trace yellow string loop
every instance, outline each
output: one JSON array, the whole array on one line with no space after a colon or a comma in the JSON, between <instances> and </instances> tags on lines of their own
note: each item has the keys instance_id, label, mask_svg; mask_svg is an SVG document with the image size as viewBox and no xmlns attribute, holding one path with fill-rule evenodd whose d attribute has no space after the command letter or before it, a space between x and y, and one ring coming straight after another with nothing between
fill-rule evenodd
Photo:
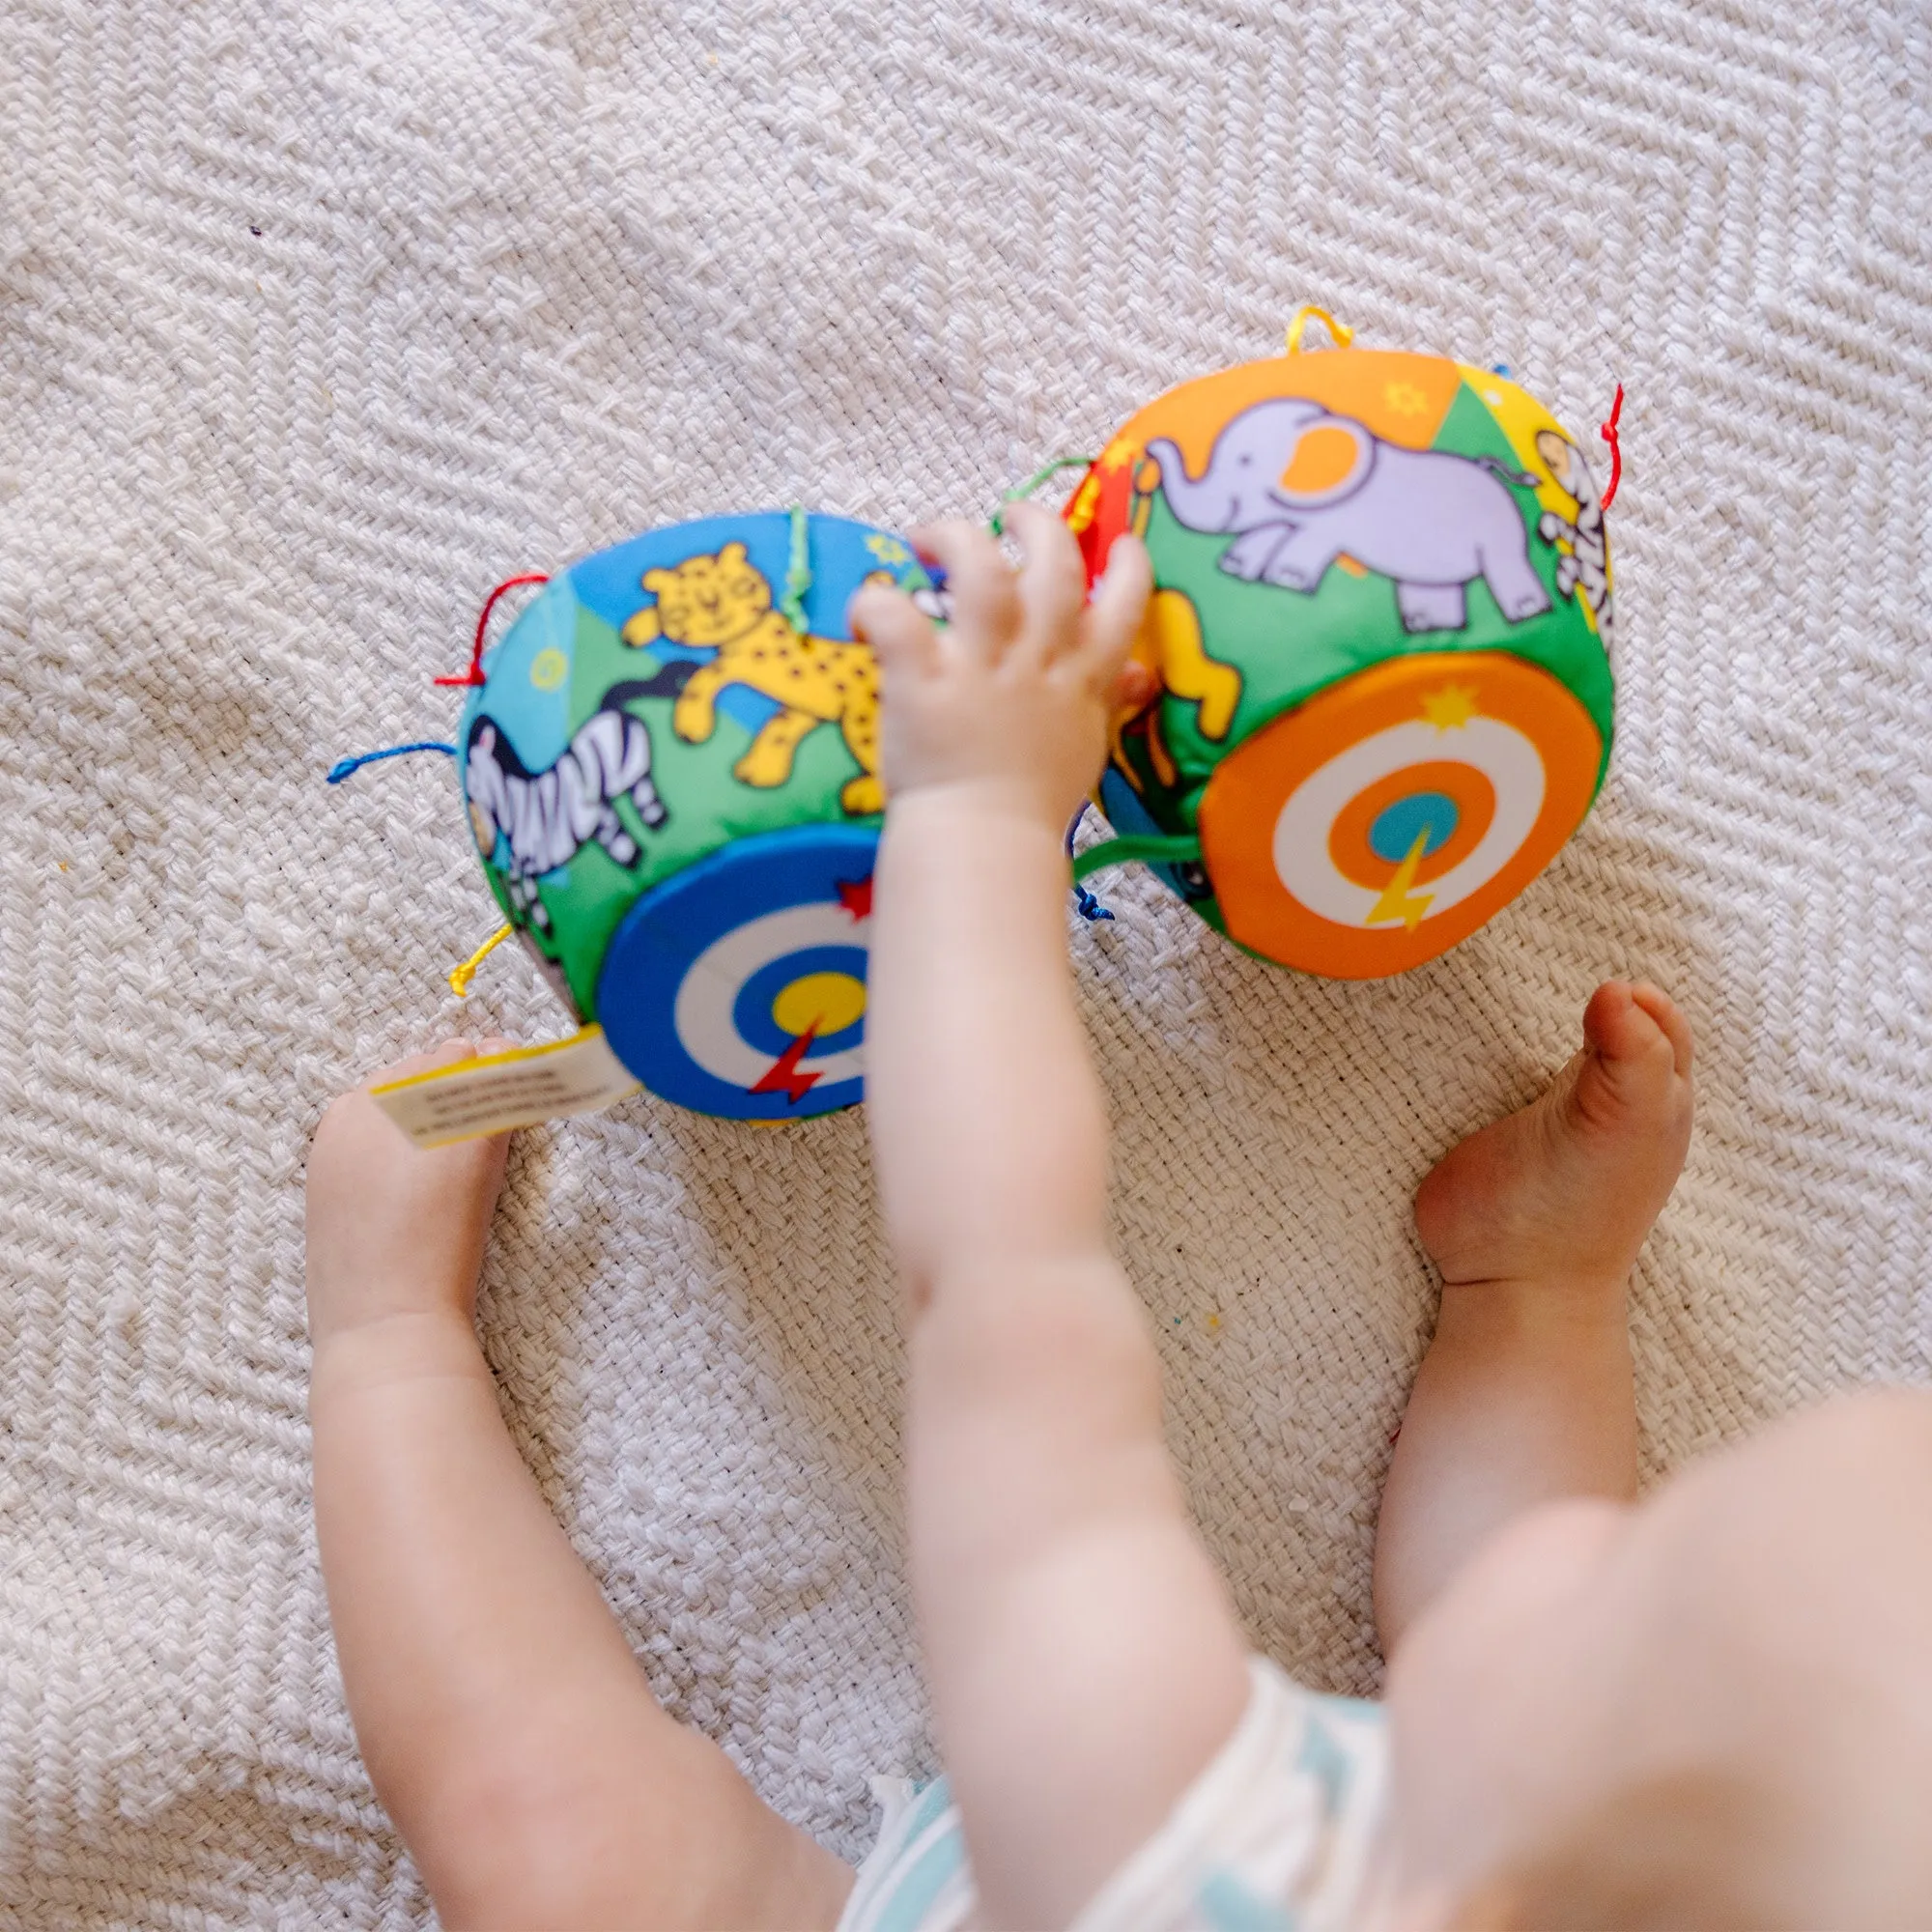
<instances>
[{"instance_id":1,"label":"yellow string loop","mask_svg":"<svg viewBox=\"0 0 1932 1932\"><path fill-rule=\"evenodd\" d=\"M460 998L467 998L470 984L481 963L498 945L511 936L514 927L506 923L467 960L450 971L447 977L451 990Z\"/></svg>"},{"instance_id":2,"label":"yellow string loop","mask_svg":"<svg viewBox=\"0 0 1932 1932\"><path fill-rule=\"evenodd\" d=\"M1290 355L1300 353L1302 336L1309 320L1318 320L1323 325L1336 347L1346 348L1351 342L1354 331L1339 322L1325 308L1313 304L1302 304L1294 313L1286 329L1286 353Z\"/></svg>"}]
</instances>

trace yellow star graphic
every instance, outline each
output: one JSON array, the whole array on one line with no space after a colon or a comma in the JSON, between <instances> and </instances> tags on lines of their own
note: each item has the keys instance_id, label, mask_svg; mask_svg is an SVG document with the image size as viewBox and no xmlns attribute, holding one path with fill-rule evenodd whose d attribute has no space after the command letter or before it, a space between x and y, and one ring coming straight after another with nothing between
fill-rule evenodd
<instances>
[{"instance_id":1,"label":"yellow star graphic","mask_svg":"<svg viewBox=\"0 0 1932 1932\"><path fill-rule=\"evenodd\" d=\"M1067 526L1076 535L1083 534L1094 522L1100 494L1100 485L1098 475L1090 475L1083 483L1066 514Z\"/></svg>"},{"instance_id":2,"label":"yellow star graphic","mask_svg":"<svg viewBox=\"0 0 1932 1932\"><path fill-rule=\"evenodd\" d=\"M883 563L895 565L909 560L910 553L902 543L892 537L875 533L867 538L866 547L872 555Z\"/></svg>"},{"instance_id":3,"label":"yellow star graphic","mask_svg":"<svg viewBox=\"0 0 1932 1932\"><path fill-rule=\"evenodd\" d=\"M1403 415L1418 415L1428 410L1428 398L1425 392L1414 384L1404 382L1392 382L1385 386L1384 399L1389 408Z\"/></svg>"},{"instance_id":4,"label":"yellow star graphic","mask_svg":"<svg viewBox=\"0 0 1932 1932\"><path fill-rule=\"evenodd\" d=\"M1140 452L1138 444L1126 438L1116 438L1106 448L1097 461L1097 468L1108 472L1117 471L1134 460Z\"/></svg>"},{"instance_id":5,"label":"yellow star graphic","mask_svg":"<svg viewBox=\"0 0 1932 1932\"><path fill-rule=\"evenodd\" d=\"M1479 714L1478 693L1474 688L1451 684L1423 697L1422 708L1425 719L1439 732L1463 727Z\"/></svg>"}]
</instances>

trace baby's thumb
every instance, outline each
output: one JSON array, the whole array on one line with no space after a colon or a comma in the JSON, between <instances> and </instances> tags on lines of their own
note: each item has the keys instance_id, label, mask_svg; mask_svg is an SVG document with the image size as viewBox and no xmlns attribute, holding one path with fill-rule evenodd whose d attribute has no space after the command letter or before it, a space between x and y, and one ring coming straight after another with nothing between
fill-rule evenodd
<instances>
[{"instance_id":1,"label":"baby's thumb","mask_svg":"<svg viewBox=\"0 0 1932 1932\"><path fill-rule=\"evenodd\" d=\"M1144 545L1135 537L1124 533L1114 541L1103 573L1086 611L1082 655L1095 683L1104 689L1112 687L1125 661L1143 622L1152 584L1151 560Z\"/></svg>"},{"instance_id":2,"label":"baby's thumb","mask_svg":"<svg viewBox=\"0 0 1932 1932\"><path fill-rule=\"evenodd\" d=\"M1160 675L1154 668L1137 659L1129 658L1117 672L1109 697L1109 709L1116 713L1138 713L1153 700L1161 689Z\"/></svg>"}]
</instances>

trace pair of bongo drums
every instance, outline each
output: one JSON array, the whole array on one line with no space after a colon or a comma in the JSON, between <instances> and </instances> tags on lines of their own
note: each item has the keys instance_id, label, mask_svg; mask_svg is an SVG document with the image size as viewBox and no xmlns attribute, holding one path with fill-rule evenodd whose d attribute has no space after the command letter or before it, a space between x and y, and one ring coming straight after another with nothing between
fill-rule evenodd
<instances>
[{"instance_id":1,"label":"pair of bongo drums","mask_svg":"<svg viewBox=\"0 0 1932 1932\"><path fill-rule=\"evenodd\" d=\"M1136 652L1160 673L1160 696L1116 727L1096 800L1118 837L1082 855L1081 869L1140 857L1199 915L1249 952L1307 973L1359 980L1404 972L1454 947L1522 892L1579 826L1604 778L1612 729L1609 568L1601 508L1579 445L1505 375L1434 356L1346 348L1302 354L1292 330L1290 353L1182 384L1131 417L1083 477L1065 512L1095 578L1116 536L1131 529L1149 546L1156 584ZM768 1122L828 1112L861 1099L872 863L881 822L877 667L846 627L846 603L864 582L881 578L930 601L931 582L900 537L837 517L775 511L668 526L582 560L549 581L482 662L457 738L459 781L477 851L502 912L580 1024L597 1023L621 1065L660 1097L715 1116Z\"/></svg>"}]
</instances>

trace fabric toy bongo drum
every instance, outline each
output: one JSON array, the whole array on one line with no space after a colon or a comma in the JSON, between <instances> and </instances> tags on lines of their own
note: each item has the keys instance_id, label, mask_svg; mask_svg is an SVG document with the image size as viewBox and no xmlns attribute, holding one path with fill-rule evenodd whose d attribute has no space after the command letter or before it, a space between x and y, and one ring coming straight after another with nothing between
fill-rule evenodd
<instances>
[{"instance_id":1,"label":"fabric toy bongo drum","mask_svg":"<svg viewBox=\"0 0 1932 1932\"><path fill-rule=\"evenodd\" d=\"M1504 375L1432 355L1340 347L1302 352L1303 310L1290 330L1289 353L1182 384L1131 417L1088 472L1065 513L1096 576L1117 534L1131 528L1148 543L1156 585L1137 652L1159 671L1164 689L1151 707L1119 724L1097 801L1122 838L1082 855L1081 875L1114 859L1147 858L1190 906L1245 948L1287 966L1340 979L1381 978L1433 958L1473 932L1532 882L1579 825L1602 783L1612 737L1610 574L1602 509L1580 448L1545 409Z\"/></svg>"},{"instance_id":2,"label":"fabric toy bongo drum","mask_svg":"<svg viewBox=\"0 0 1932 1932\"><path fill-rule=\"evenodd\" d=\"M929 593L930 582L900 539L844 519L794 511L723 517L656 530L584 559L551 579L493 649L478 653L456 742L459 781L476 852L503 915L585 1032L578 1041L503 1058L526 1087L545 1054L595 1052L666 1099L711 1115L768 1121L826 1112L859 1100L872 868L884 800L878 774L878 672L845 625L847 600L868 579ZM614 1098L607 1075L591 1075L580 1096L554 1059L539 1068L556 1091L506 1103L488 1065L434 1076L444 1115L450 1078L491 1078L490 1127L526 1103L533 1119ZM424 1142L449 1122L420 1122Z\"/></svg>"}]
</instances>

